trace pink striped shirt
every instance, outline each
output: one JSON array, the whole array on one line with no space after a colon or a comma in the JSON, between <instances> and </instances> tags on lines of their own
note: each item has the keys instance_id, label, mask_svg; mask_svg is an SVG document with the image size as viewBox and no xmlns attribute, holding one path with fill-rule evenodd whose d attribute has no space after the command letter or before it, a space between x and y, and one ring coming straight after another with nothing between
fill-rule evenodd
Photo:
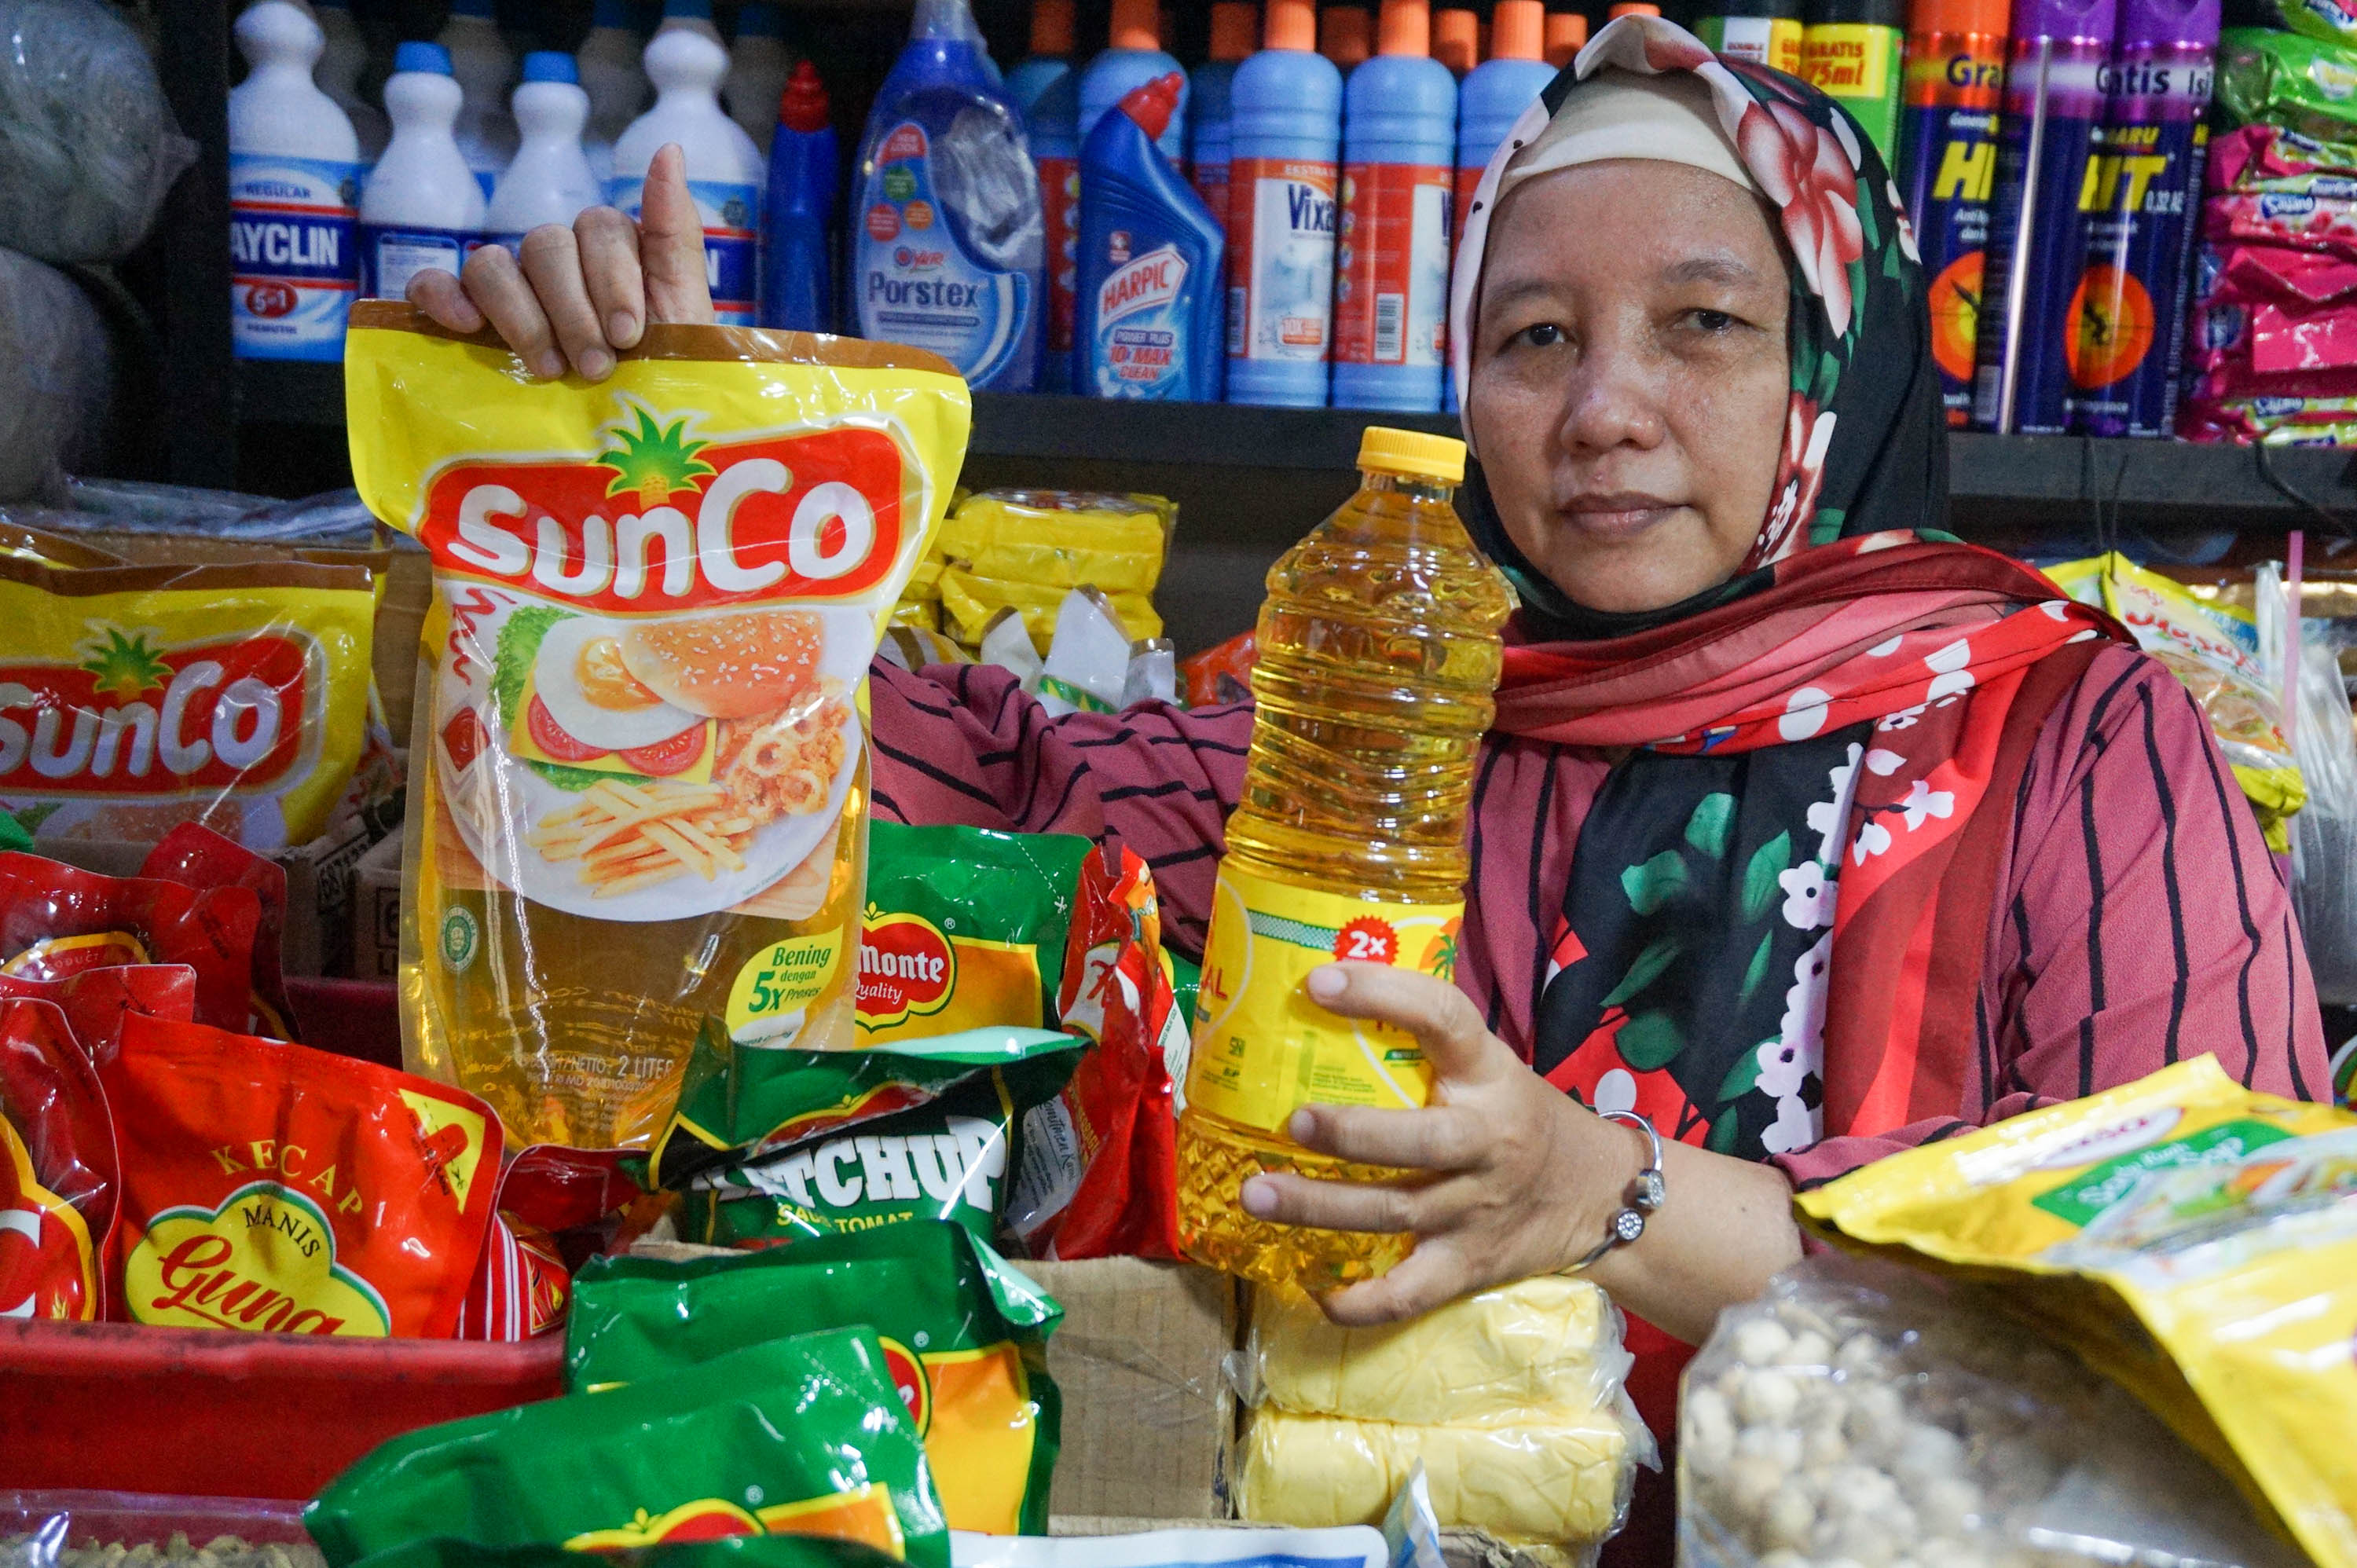
<instances>
[{"instance_id":1,"label":"pink striped shirt","mask_svg":"<svg viewBox=\"0 0 2357 1568\"><path fill-rule=\"evenodd\" d=\"M1775 1161L1798 1186L1813 1185L1899 1149L2135 1079L2180 1058L2211 1053L2246 1086L2304 1099L2330 1092L2320 1022L2287 891L2196 703L2166 668L2132 649L2106 649L2048 720L2022 779L1976 1005L1977 1061L1955 1112L1868 1138L1833 1138ZM1253 715L1245 705L1187 712L1157 704L1052 720L996 667L935 668L915 676L878 661L872 682L875 810L891 820L1115 837L1153 865L1174 946L1199 954L1225 822L1241 789ZM1562 908L1580 823L1611 765L1599 752L1492 734L1480 757L1471 832L1472 874L1458 980L1500 1036L1527 1061L1547 957L1546 937Z\"/></svg>"}]
</instances>

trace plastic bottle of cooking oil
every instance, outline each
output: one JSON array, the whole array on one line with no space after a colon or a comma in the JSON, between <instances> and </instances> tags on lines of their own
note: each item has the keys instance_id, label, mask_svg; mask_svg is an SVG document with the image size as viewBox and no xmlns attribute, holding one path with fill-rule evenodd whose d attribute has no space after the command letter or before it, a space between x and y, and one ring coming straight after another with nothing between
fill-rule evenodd
<instances>
[{"instance_id":1,"label":"plastic bottle of cooking oil","mask_svg":"<svg viewBox=\"0 0 2357 1568\"><path fill-rule=\"evenodd\" d=\"M1449 499L1463 472L1464 445L1448 437L1372 426L1361 439L1360 491L1271 569L1257 632L1256 717L1242 802L1229 821L1197 1006L1193 1052L1178 1142L1181 1240L1196 1260L1246 1277L1321 1292L1383 1273L1405 1254L1410 1238L1283 1226L1250 1217L1238 1203L1240 1183L1262 1169L1363 1181L1396 1179L1404 1173L1337 1160L1297 1146L1283 1133L1292 1112L1308 1101L1405 1108L1426 1104L1432 1074L1412 1036L1329 1013L1309 1001L1300 985L1308 972L1337 958L1384 962L1452 979L1469 863L1465 843L1476 751L1491 718L1512 588L1474 547Z\"/></svg>"}]
</instances>

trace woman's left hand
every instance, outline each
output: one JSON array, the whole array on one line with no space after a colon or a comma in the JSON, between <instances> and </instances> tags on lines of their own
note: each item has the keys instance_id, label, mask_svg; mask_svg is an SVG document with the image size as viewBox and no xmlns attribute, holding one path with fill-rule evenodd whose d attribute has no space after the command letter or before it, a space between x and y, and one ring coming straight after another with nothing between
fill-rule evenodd
<instances>
[{"instance_id":1,"label":"woman's left hand","mask_svg":"<svg viewBox=\"0 0 2357 1568\"><path fill-rule=\"evenodd\" d=\"M1286 1131L1305 1147L1353 1161L1430 1172L1431 1180L1414 1186L1364 1185L1279 1173L1254 1176L1242 1188L1243 1206L1254 1216L1285 1223L1383 1232L1414 1231L1414 1253L1387 1273L1323 1297L1325 1311L1338 1324L1368 1325L1411 1317L1485 1285L1561 1270L1589 1251L1644 1162L1645 1145L1636 1130L1602 1120L1541 1079L1487 1028L1470 1001L1453 985L1426 975L1374 964L1339 962L1314 971L1304 983L1310 1000L1340 1015L1388 1023L1417 1037L1437 1077L1430 1105L1418 1111L1311 1105L1296 1112Z\"/></svg>"}]
</instances>

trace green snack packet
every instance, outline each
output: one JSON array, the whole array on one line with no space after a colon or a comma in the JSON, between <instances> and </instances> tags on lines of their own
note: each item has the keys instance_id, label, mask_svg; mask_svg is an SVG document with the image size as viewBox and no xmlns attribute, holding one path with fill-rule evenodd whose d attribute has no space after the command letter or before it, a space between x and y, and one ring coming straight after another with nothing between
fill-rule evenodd
<instances>
[{"instance_id":1,"label":"green snack packet","mask_svg":"<svg viewBox=\"0 0 2357 1568\"><path fill-rule=\"evenodd\" d=\"M2273 9L2287 28L2308 37L2342 45L2357 44L2357 16L2337 0L2274 0Z\"/></svg>"},{"instance_id":2,"label":"green snack packet","mask_svg":"<svg viewBox=\"0 0 2357 1568\"><path fill-rule=\"evenodd\" d=\"M1092 845L1086 837L1066 834L1011 834L963 827L912 827L872 822L856 1014L861 1045L896 1048L909 1039L1009 1025L1052 1028L1080 868Z\"/></svg>"},{"instance_id":3,"label":"green snack packet","mask_svg":"<svg viewBox=\"0 0 2357 1568\"><path fill-rule=\"evenodd\" d=\"M2270 29L2236 27L2222 32L2217 62L2217 96L2236 124L2261 123L2278 124L2326 141L2357 137L2357 54L2330 35L2312 37Z\"/></svg>"},{"instance_id":4,"label":"green snack packet","mask_svg":"<svg viewBox=\"0 0 2357 1568\"><path fill-rule=\"evenodd\" d=\"M985 1243L994 1239L1012 1172L1019 1167L1022 1119L1062 1088L1088 1041L1047 1030L1006 1027L903 1042L894 1050L818 1052L738 1046L713 1022L704 1029L689 1063L677 1113L660 1143L650 1173L656 1186L685 1193L679 1223L683 1238L715 1245L766 1245L925 1218L955 1219Z\"/></svg>"},{"instance_id":5,"label":"green snack packet","mask_svg":"<svg viewBox=\"0 0 2357 1568\"><path fill-rule=\"evenodd\" d=\"M767 1341L656 1380L595 1394L565 1396L424 1429L385 1443L346 1470L307 1508L304 1523L333 1568L433 1536L451 1536L490 1547L541 1544L597 1552L734 1534L804 1534L863 1543L921 1568L949 1568L950 1539L923 1450L889 1372L889 1359L872 1330L843 1328Z\"/></svg>"},{"instance_id":6,"label":"green snack packet","mask_svg":"<svg viewBox=\"0 0 2357 1568\"><path fill-rule=\"evenodd\" d=\"M1046 1533L1049 1480L1060 1446L1060 1396L1045 1363L1045 1340L1062 1318L1060 1305L960 1224L922 1220L803 1240L789 1249L682 1262L628 1257L593 1259L576 1276L566 1339L566 1385L578 1391L664 1378L766 1337L850 1324L872 1326L922 1441L950 1528L997 1534Z\"/></svg>"},{"instance_id":7,"label":"green snack packet","mask_svg":"<svg viewBox=\"0 0 2357 1568\"><path fill-rule=\"evenodd\" d=\"M603 1551L597 1554L601 1563L621 1568L888 1568L901 1560L859 1542L792 1535L734 1535L708 1541L675 1541L645 1548ZM495 1547L444 1537L414 1541L363 1560L362 1568L585 1568L581 1555L562 1547L536 1544Z\"/></svg>"}]
</instances>

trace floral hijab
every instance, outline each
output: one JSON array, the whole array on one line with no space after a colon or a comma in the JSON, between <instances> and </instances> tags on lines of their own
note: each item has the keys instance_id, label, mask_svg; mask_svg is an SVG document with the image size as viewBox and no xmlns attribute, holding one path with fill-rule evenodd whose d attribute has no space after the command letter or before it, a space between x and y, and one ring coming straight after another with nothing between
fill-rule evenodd
<instances>
[{"instance_id":1,"label":"floral hijab","mask_svg":"<svg viewBox=\"0 0 2357 1568\"><path fill-rule=\"evenodd\" d=\"M1869 139L1833 100L1784 73L1716 55L1685 30L1659 17L1633 16L1609 24L1545 90L1499 145L1464 215L1452 290L1450 338L1458 406L1465 408L1478 294L1490 218L1506 166L1591 76L1609 67L1647 75L1688 70L1709 85L1721 124L1761 191L1777 209L1792 263L1791 392L1773 501L1738 576L1690 602L1643 617L1651 625L1757 590L1767 581L1760 570L1831 539L1897 529L1935 528L1945 519L1946 447L1936 371L1929 351L1927 294L1913 235L1896 188ZM1577 608L1524 561L1498 527L1477 477L1468 519L1534 608L1594 634L1629 628L1629 622Z\"/></svg>"},{"instance_id":2,"label":"floral hijab","mask_svg":"<svg viewBox=\"0 0 2357 1568\"><path fill-rule=\"evenodd\" d=\"M1550 85L1500 146L1469 205L1453 288L1451 334L1460 407L1464 406L1488 219L1507 164L1598 70L1690 71L1707 82L1722 126L1778 217L1791 256L1791 388L1779 473L1755 542L1734 577L1683 603L1636 615L1582 608L1521 556L1496 519L1476 466L1462 507L1478 538L1515 580L1524 601L1500 693L1496 728L1528 742L1617 749L1579 830L1566 899L1553 928L1534 1042L1534 1066L1587 1104L1641 1111L1663 1134L1754 1160L1953 1113L1972 1064L1982 959L2022 768L2042 723L2116 627L2014 562L1938 533L1945 505L1945 425L1930 346L1925 283L1894 186L1870 141L1832 100L1782 73L1717 57L1674 24L1640 16L1609 25Z\"/></svg>"}]
</instances>

